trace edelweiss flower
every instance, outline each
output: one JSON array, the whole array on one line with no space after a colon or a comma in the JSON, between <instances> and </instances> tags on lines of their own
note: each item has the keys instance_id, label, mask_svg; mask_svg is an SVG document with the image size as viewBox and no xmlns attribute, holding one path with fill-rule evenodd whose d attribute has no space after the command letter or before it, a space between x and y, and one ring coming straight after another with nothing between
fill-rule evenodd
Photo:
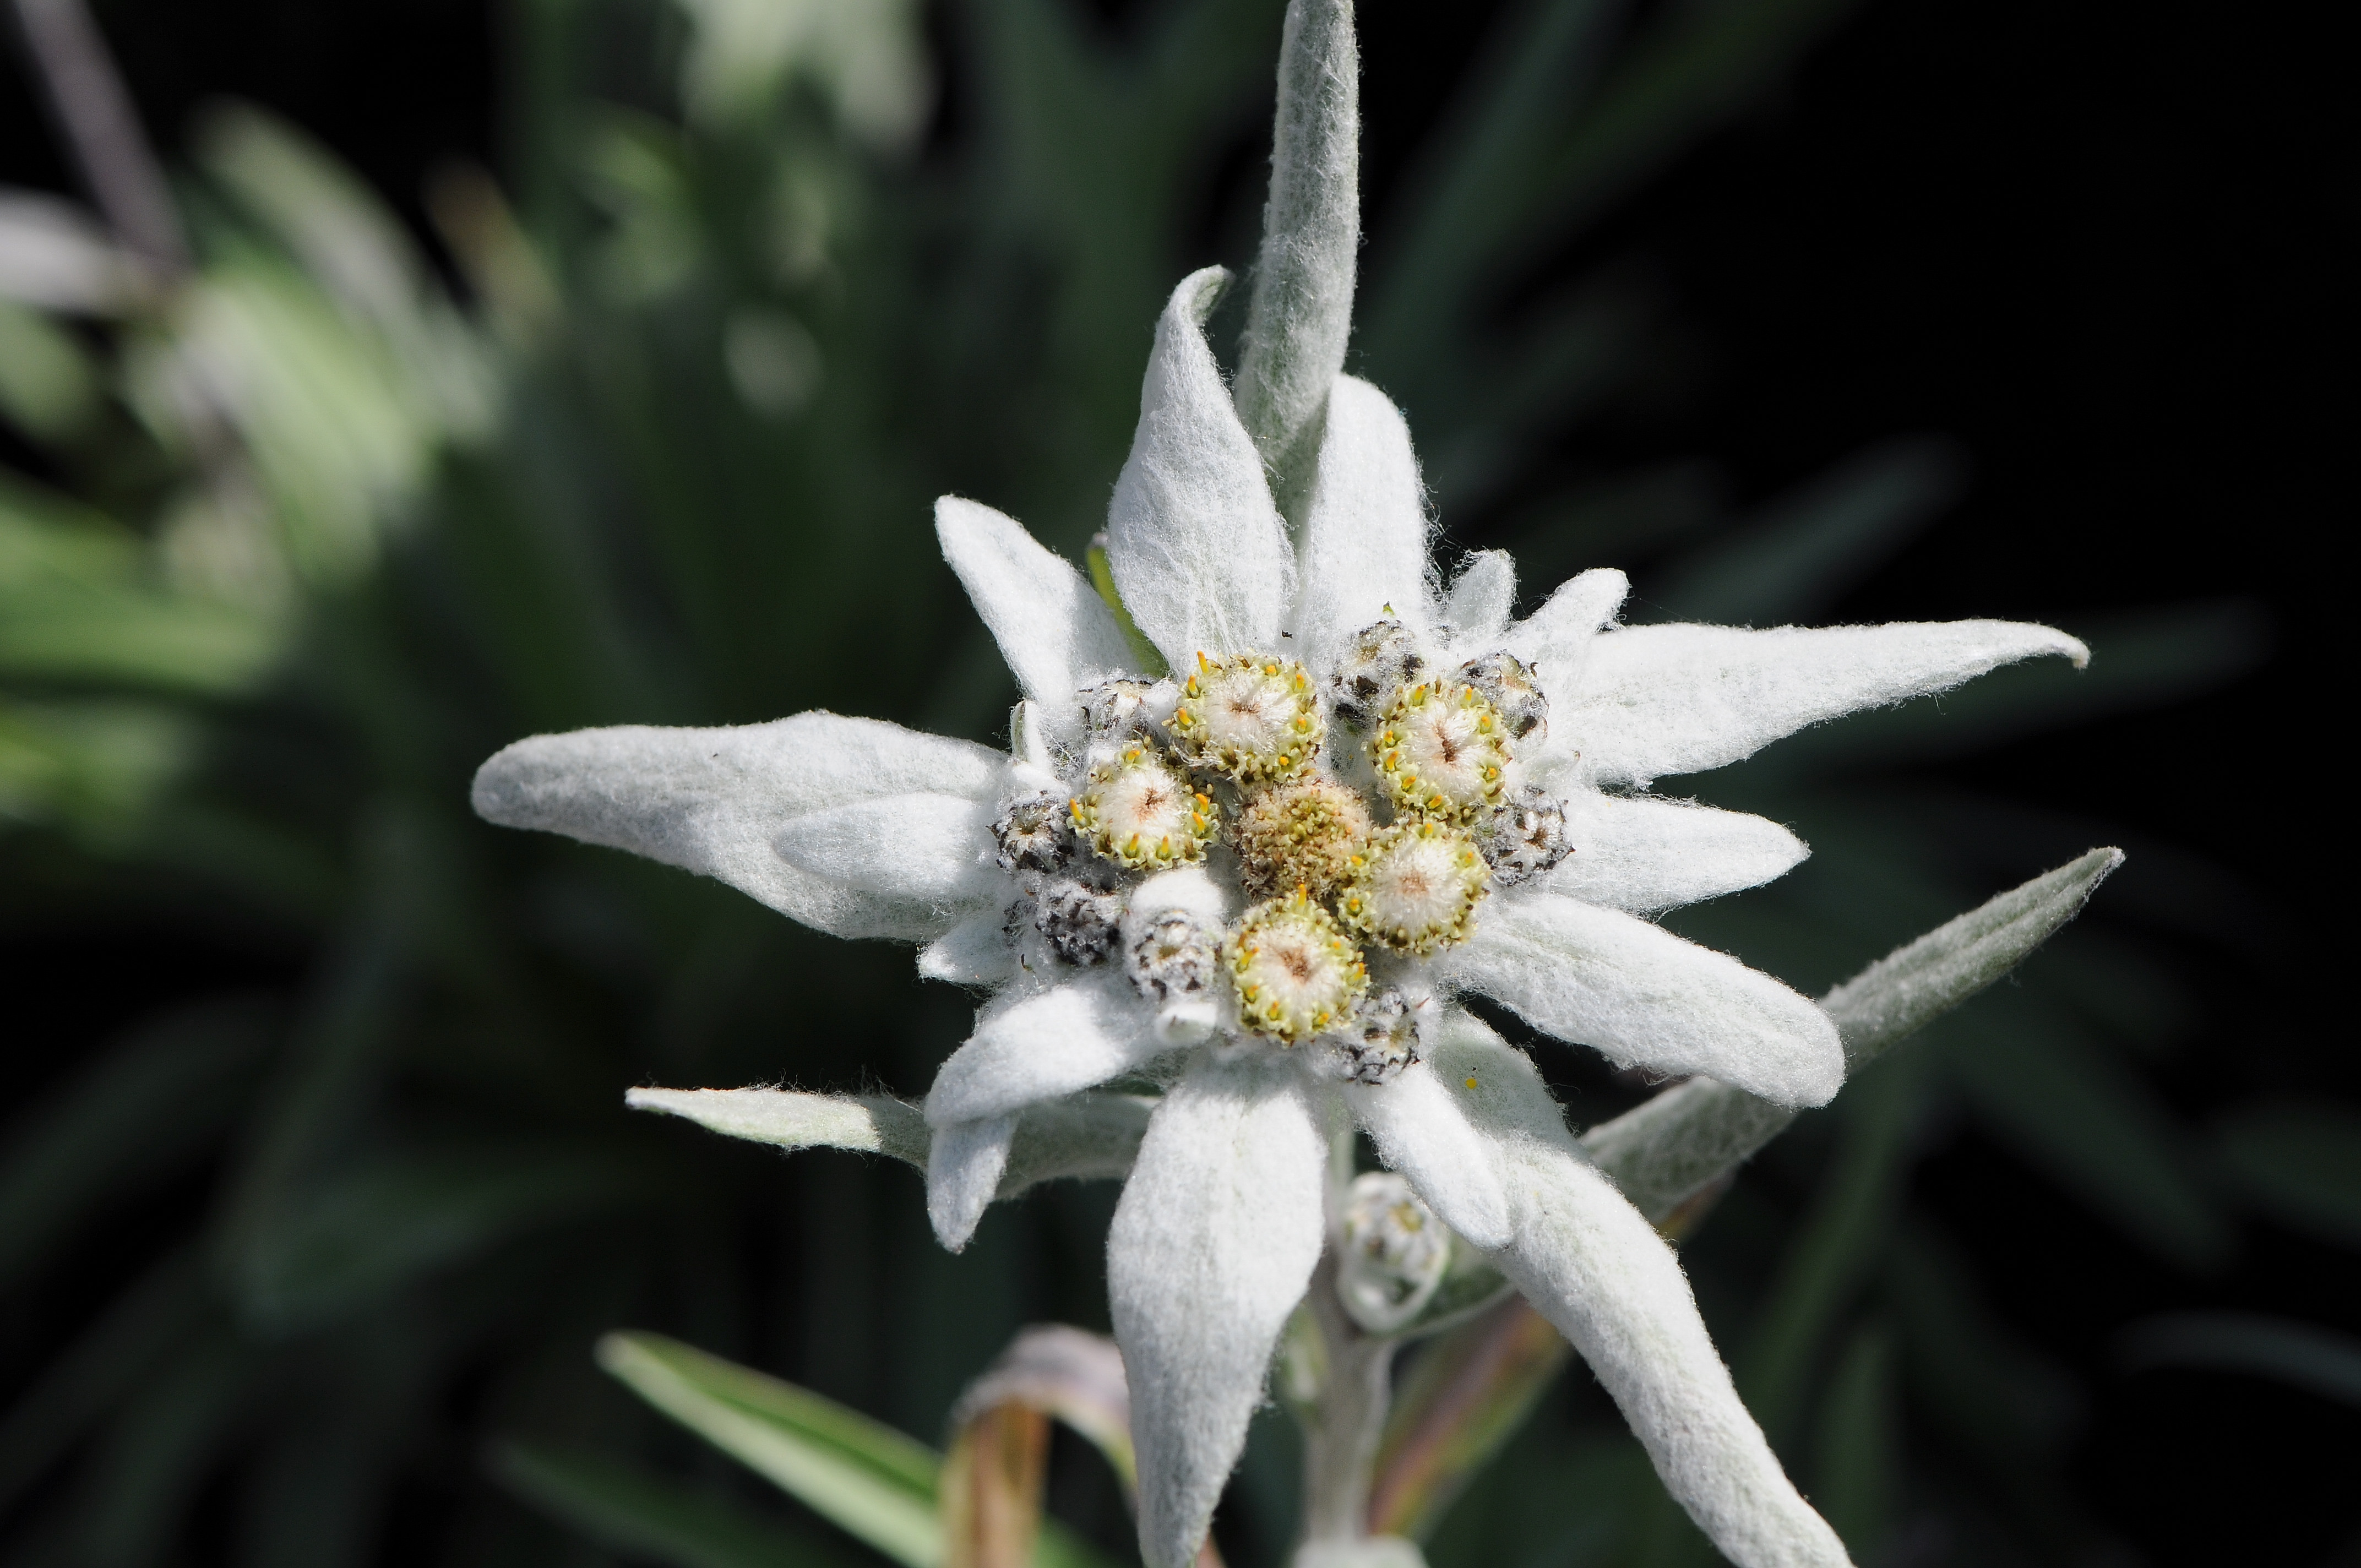
<instances>
[{"instance_id":1,"label":"edelweiss flower","mask_svg":"<svg viewBox=\"0 0 2361 1568\"><path fill-rule=\"evenodd\" d=\"M1301 540L1291 542L1201 329L1226 275L1211 269L1182 282L1159 323L1134 447L1114 493L1104 550L1120 600L1159 665L1080 572L990 508L947 497L936 512L942 547L1023 688L1008 753L824 712L732 729L603 729L521 741L484 765L473 798L493 822L556 830L717 876L822 931L919 941L921 972L992 992L928 1095L929 1214L947 1246L963 1246L1001 1182L1020 1116L1030 1108L1126 1078L1162 1083L1107 1244L1113 1311L1133 1391L1144 1553L1156 1568L1191 1563L1261 1392L1275 1342L1321 1255L1329 1139L1348 1115L1433 1213L1522 1288L1592 1363L1686 1507L1741 1564L1843 1563L1841 1544L1795 1492L1734 1393L1670 1250L1579 1155L1532 1065L1456 1003L1485 994L1551 1035L1661 1075L1707 1074L1784 1105L1822 1103L1840 1086L1844 1058L1828 1016L1781 982L1651 925L1648 913L1768 882L1806 853L1779 824L1649 795L1654 779L1723 766L1806 724L1923 694L2035 653L2086 654L2050 629L1986 621L1835 630L1616 627L1622 575L1586 572L1514 623L1511 563L1482 554L1438 594L1417 466L1403 420L1380 391L1349 376L1334 380Z\"/></svg>"}]
</instances>

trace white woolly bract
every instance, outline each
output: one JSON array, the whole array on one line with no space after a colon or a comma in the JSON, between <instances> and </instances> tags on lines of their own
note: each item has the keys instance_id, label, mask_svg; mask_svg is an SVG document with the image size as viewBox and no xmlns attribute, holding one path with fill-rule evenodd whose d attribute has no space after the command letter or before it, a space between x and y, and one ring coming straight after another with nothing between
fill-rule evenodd
<instances>
[{"instance_id":1,"label":"white woolly bract","mask_svg":"<svg viewBox=\"0 0 2361 1568\"><path fill-rule=\"evenodd\" d=\"M936 502L937 531L944 558L957 575L1026 696L1035 701L1060 744L1071 745L1079 736L1081 717L1075 693L1098 679L1132 671L1134 659L1113 613L1100 595L1074 566L1034 540L1020 524L987 506L947 495Z\"/></svg>"},{"instance_id":2,"label":"white woolly bract","mask_svg":"<svg viewBox=\"0 0 2361 1568\"><path fill-rule=\"evenodd\" d=\"M1234 898L1202 868L1189 867L1156 874L1146 879L1131 893L1126 919L1126 937L1137 933L1138 919L1148 919L1176 909L1216 927L1227 918Z\"/></svg>"},{"instance_id":3,"label":"white woolly bract","mask_svg":"<svg viewBox=\"0 0 2361 1568\"><path fill-rule=\"evenodd\" d=\"M1279 61L1271 179L1248 318L1241 347L1236 404L1267 464L1284 479L1298 474L1322 442L1321 411L1345 360L1354 294L1358 233L1357 53L1350 0L1296 0L1286 11Z\"/></svg>"},{"instance_id":4,"label":"white woolly bract","mask_svg":"<svg viewBox=\"0 0 2361 1568\"><path fill-rule=\"evenodd\" d=\"M917 1108L885 1096L840 1096L759 1088L730 1090L675 1090L635 1088L626 1093L627 1107L659 1112L689 1119L714 1132L791 1149L818 1146L885 1153L914 1163L925 1162L929 1136Z\"/></svg>"},{"instance_id":5,"label":"white woolly bract","mask_svg":"<svg viewBox=\"0 0 2361 1568\"><path fill-rule=\"evenodd\" d=\"M928 1208L930 1223L941 1245L954 1253L963 1250L1000 1185L1018 1121L1013 1113L935 1127L927 1168Z\"/></svg>"},{"instance_id":6,"label":"white woolly bract","mask_svg":"<svg viewBox=\"0 0 2361 1568\"><path fill-rule=\"evenodd\" d=\"M1653 778L1712 769L1741 760L1773 740L1840 715L1938 692L2004 664L2039 655L2062 655L2081 666L2089 652L2081 641L2046 626L1988 620L1755 630L1697 624L1624 628L1595 638L1577 696L1547 683L1553 703L1552 744L1579 748L1584 770L1598 781L1646 783Z\"/></svg>"},{"instance_id":7,"label":"white woolly bract","mask_svg":"<svg viewBox=\"0 0 2361 1568\"><path fill-rule=\"evenodd\" d=\"M1507 624L1515 598L1515 570L1513 559L1506 551L1481 551L1468 555L1444 598L1442 609L1462 655L1480 652L1497 641Z\"/></svg>"},{"instance_id":8,"label":"white woolly bract","mask_svg":"<svg viewBox=\"0 0 2361 1568\"><path fill-rule=\"evenodd\" d=\"M1576 1148L1532 1064L1474 1019L1455 1013L1434 1032L1433 1063L1438 1074L1478 1086L1465 1096L1472 1115L1499 1141L1509 1186L1512 1238L1491 1260L1575 1346L1615 1400L1672 1494L1738 1568L1850 1568L1839 1539L1797 1494L1738 1395L1704 1325L1676 1257L1657 1232Z\"/></svg>"},{"instance_id":9,"label":"white woolly bract","mask_svg":"<svg viewBox=\"0 0 2361 1568\"><path fill-rule=\"evenodd\" d=\"M1624 573L1611 568L1595 568L1565 581L1535 612L1508 630L1502 640L1503 647L1534 668L1544 693L1569 700L1579 691L1591 644L1599 631L1610 623L1630 589Z\"/></svg>"},{"instance_id":10,"label":"white woolly bract","mask_svg":"<svg viewBox=\"0 0 2361 1568\"><path fill-rule=\"evenodd\" d=\"M1005 895L1005 880L987 860L994 803L928 793L892 795L830 807L791 819L775 836L774 848L791 866L846 886L890 897L943 905L987 901Z\"/></svg>"},{"instance_id":11,"label":"white woolly bract","mask_svg":"<svg viewBox=\"0 0 2361 1568\"><path fill-rule=\"evenodd\" d=\"M1353 635L1389 614L1421 634L1428 630L1429 528L1419 471L1406 422L1384 393L1355 377L1336 377L1299 551L1301 586L1291 625L1293 653L1321 678L1333 669Z\"/></svg>"},{"instance_id":12,"label":"white woolly bract","mask_svg":"<svg viewBox=\"0 0 2361 1568\"><path fill-rule=\"evenodd\" d=\"M917 970L922 976L964 985L996 985L1013 977L1017 971L1016 956L1005 935L1006 912L995 905L981 913L965 917L918 952Z\"/></svg>"},{"instance_id":13,"label":"white woolly bract","mask_svg":"<svg viewBox=\"0 0 2361 1568\"><path fill-rule=\"evenodd\" d=\"M1451 976L1467 988L1499 1000L1552 1036L1597 1048L1621 1066L1636 1065L1667 1075L1705 1073L1784 1104L1821 1104L1833 1096L1844 1078L1843 1055L1833 1024L1806 999L1774 979L1625 914L1543 892L1493 901L1469 939L1442 960Z\"/></svg>"},{"instance_id":14,"label":"white woolly bract","mask_svg":"<svg viewBox=\"0 0 2361 1568\"><path fill-rule=\"evenodd\" d=\"M1213 267L1191 275L1175 291L1159 322L1143 386L1141 413L1129 455L1117 480L1108 514L1108 561L1115 584L1136 623L1176 669L1191 668L1199 651L1217 655L1272 650L1292 596L1293 555L1265 480L1261 459L1233 408L1201 325L1229 276Z\"/></svg>"},{"instance_id":15,"label":"white woolly bract","mask_svg":"<svg viewBox=\"0 0 2361 1568\"><path fill-rule=\"evenodd\" d=\"M997 796L1006 759L986 748L873 720L812 712L763 724L717 729L665 729L629 726L534 737L506 747L478 770L470 795L477 814L499 825L554 831L718 878L805 924L837 936L931 939L953 922L937 906L852 887L791 864L778 851L779 834L796 817L852 802L912 792L941 793L978 802Z\"/></svg>"},{"instance_id":16,"label":"white woolly bract","mask_svg":"<svg viewBox=\"0 0 2361 1568\"><path fill-rule=\"evenodd\" d=\"M1573 852L1539 883L1547 892L1635 913L1660 911L1765 883L1784 874L1808 856L1807 847L1784 827L1759 817L1661 799L1614 796L1577 788L1565 798L1566 835Z\"/></svg>"},{"instance_id":17,"label":"white woolly bract","mask_svg":"<svg viewBox=\"0 0 2361 1568\"><path fill-rule=\"evenodd\" d=\"M1002 1113L1106 1081L1142 1065L1163 1048L1151 1031L1151 1017L1119 971L1107 968L1019 999L1004 1001L983 1010L973 1034L941 1066L926 1101L927 1120L937 1128Z\"/></svg>"},{"instance_id":18,"label":"white woolly bract","mask_svg":"<svg viewBox=\"0 0 2361 1568\"><path fill-rule=\"evenodd\" d=\"M1138 1465L1140 1545L1148 1568L1191 1568L1218 1497L1242 1448L1279 1332L1303 1292L1323 1245L1325 1144L1295 1064L1250 1056L1231 1065L1202 1060L1157 1109L1115 1214L1108 1239L1109 1303L1131 1390Z\"/></svg>"},{"instance_id":19,"label":"white woolly bract","mask_svg":"<svg viewBox=\"0 0 2361 1568\"><path fill-rule=\"evenodd\" d=\"M1342 1091L1353 1114L1370 1137L1386 1166L1406 1178L1445 1224L1475 1245L1489 1250L1509 1240L1508 1209L1499 1157L1488 1138L1475 1128L1447 1083L1425 1064L1416 1064L1383 1084L1345 1083Z\"/></svg>"}]
</instances>

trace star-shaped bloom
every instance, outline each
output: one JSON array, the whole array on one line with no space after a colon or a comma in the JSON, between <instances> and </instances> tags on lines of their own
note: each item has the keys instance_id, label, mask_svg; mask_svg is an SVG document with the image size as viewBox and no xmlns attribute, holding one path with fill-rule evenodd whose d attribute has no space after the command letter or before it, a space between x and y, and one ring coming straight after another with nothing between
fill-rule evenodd
<instances>
[{"instance_id":1,"label":"star-shaped bloom","mask_svg":"<svg viewBox=\"0 0 2361 1568\"><path fill-rule=\"evenodd\" d=\"M1662 1076L1704 1074L1788 1106L1823 1103L1841 1084L1844 1057L1828 1015L1782 982L1652 925L1651 913L1769 882L1807 851L1778 823L1649 795L1653 780L1724 766L1807 724L1926 694L2032 654L2087 655L2075 640L2044 627L1987 621L1808 630L1617 625L1622 574L1587 571L1516 621L1508 557L1479 554L1439 592L1422 487L1405 422L1381 391L1347 375L1334 381L1301 536L1291 539L1202 330L1225 275L1213 269L1184 280L1159 322L1134 445L1111 502L1104 559L1130 624L1078 569L989 507L946 497L936 512L942 548L1022 687L1009 753L823 711L731 729L600 729L520 741L483 766L474 802L493 822L560 831L716 876L823 932L918 942L921 972L989 993L928 1095L929 1213L945 1245L962 1246L1000 1185L1026 1112L1119 1080L1161 1086L1108 1238L1111 1303L1133 1390L1144 1552L1153 1568L1191 1563L1260 1395L1275 1343L1329 1238L1323 1205L1331 1134L1356 1122L1423 1203L1525 1292L1591 1362L1686 1508L1740 1564L1840 1564L1844 1549L1789 1484L1733 1391L1673 1255L1653 1229L1576 1151L1533 1066L1459 1004L1486 995L1553 1036Z\"/></svg>"}]
</instances>

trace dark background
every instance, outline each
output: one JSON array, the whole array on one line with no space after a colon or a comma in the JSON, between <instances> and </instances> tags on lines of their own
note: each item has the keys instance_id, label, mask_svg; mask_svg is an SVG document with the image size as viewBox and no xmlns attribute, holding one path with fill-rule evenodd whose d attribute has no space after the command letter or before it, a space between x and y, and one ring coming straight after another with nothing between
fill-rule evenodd
<instances>
[{"instance_id":1,"label":"dark background","mask_svg":"<svg viewBox=\"0 0 2361 1568\"><path fill-rule=\"evenodd\" d=\"M2346 976L2345 801L2316 757L2343 741L2349 587L2329 541L2351 518L2337 363L2354 189L2323 69L2333 51L2290 9L1872 0L1814 52L1779 96L1693 151L1552 265L1618 262L1668 299L1679 328L1649 390L1587 429L1570 466L1711 458L1730 502L1743 510L1876 440L1927 432L1950 438L1965 464L1957 505L1848 596L1836 620L2003 616L2076 627L2076 615L2226 597L2250 602L2267 628L2268 659L2199 699L1925 770L1927 779L2125 826L2134 858L2114 889L2186 916L2150 937L2186 956L2203 1025L2151 1075L2191 1122L2259 1091L2361 1101L2361 1062L2329 987ZM2125 1373L2111 1358L2120 1325L2164 1309L2250 1307L2361 1333L2361 1257L2254 1224L2230 1269L2180 1274L2091 1221L2000 1147L1966 1132L1920 1167L1919 1193L1974 1252L2009 1323L2094 1391L2070 1475L2084 1502L2159 1563L2316 1562L2361 1519L2361 1411L2256 1379L2191 1371ZM167 157L195 106L224 93L260 101L319 136L415 222L424 177L455 155L500 164L497 15L478 3L370 6L108 4L100 14ZM11 994L60 1000L41 1036L60 1060L181 988L219 981L223 955L11 933ZM1431 124L1489 7L1363 6L1367 199L1375 208ZM16 75L0 97L0 182L71 189L37 103ZM1458 540L1482 544L1495 518L1445 518ZM939 137L960 135L955 58ZM1129 27L1136 5L1101 5L1109 28Z\"/></svg>"}]
</instances>

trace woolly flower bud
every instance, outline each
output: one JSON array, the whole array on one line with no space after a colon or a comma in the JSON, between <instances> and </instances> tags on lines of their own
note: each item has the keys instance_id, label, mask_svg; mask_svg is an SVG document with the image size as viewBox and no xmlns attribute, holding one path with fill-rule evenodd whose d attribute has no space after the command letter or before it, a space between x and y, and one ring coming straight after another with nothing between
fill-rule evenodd
<instances>
[{"instance_id":1,"label":"woolly flower bud","mask_svg":"<svg viewBox=\"0 0 2361 1568\"><path fill-rule=\"evenodd\" d=\"M1231 828L1230 841L1239 855L1242 884L1248 898L1267 898L1292 886L1304 885L1314 901L1325 900L1351 870L1352 857L1366 845L1373 828L1367 810L1358 794L1317 775L1258 791L1249 797Z\"/></svg>"},{"instance_id":2,"label":"woolly flower bud","mask_svg":"<svg viewBox=\"0 0 2361 1568\"><path fill-rule=\"evenodd\" d=\"M1494 885L1507 887L1527 881L1554 868L1573 850L1566 833L1564 804L1532 784L1519 787L1478 826L1476 841L1492 870Z\"/></svg>"},{"instance_id":3,"label":"woolly flower bud","mask_svg":"<svg viewBox=\"0 0 2361 1568\"><path fill-rule=\"evenodd\" d=\"M1075 831L1100 855L1128 868L1159 870L1200 860L1213 831L1219 810L1208 795L1193 791L1162 757L1143 745L1126 747L1116 759L1091 768L1088 787L1071 804L1070 816Z\"/></svg>"},{"instance_id":4,"label":"woolly flower bud","mask_svg":"<svg viewBox=\"0 0 2361 1568\"><path fill-rule=\"evenodd\" d=\"M1338 898L1339 914L1346 927L1399 951L1422 957L1466 938L1476 905L1489 890L1489 871L1468 833L1429 818L1399 824L1375 834Z\"/></svg>"},{"instance_id":5,"label":"woolly flower bud","mask_svg":"<svg viewBox=\"0 0 2361 1568\"><path fill-rule=\"evenodd\" d=\"M1300 889L1291 895L1251 907L1226 945L1224 957L1236 992L1241 1023L1250 1032L1273 1037L1286 1047L1335 1028L1352 1018L1367 982L1366 969L1356 947L1339 930L1334 918Z\"/></svg>"},{"instance_id":6,"label":"woolly flower bud","mask_svg":"<svg viewBox=\"0 0 2361 1568\"><path fill-rule=\"evenodd\" d=\"M1370 746L1383 786L1401 811L1449 821L1468 823L1500 800L1508 755L1504 725L1496 707L1471 685L1460 685L1454 692L1425 683L1402 689L1383 712Z\"/></svg>"},{"instance_id":7,"label":"woolly flower bud","mask_svg":"<svg viewBox=\"0 0 2361 1568\"><path fill-rule=\"evenodd\" d=\"M1106 958L1115 946L1125 904L1122 895L1062 877L1044 883L1034 895L1033 924L1060 959L1078 965L1094 964Z\"/></svg>"},{"instance_id":8,"label":"woolly flower bud","mask_svg":"<svg viewBox=\"0 0 2361 1568\"><path fill-rule=\"evenodd\" d=\"M1126 973L1143 998L1159 1006L1205 995L1213 982L1220 948L1219 935L1186 911L1170 909L1141 923L1140 933L1127 943L1125 957Z\"/></svg>"},{"instance_id":9,"label":"woolly flower bud","mask_svg":"<svg viewBox=\"0 0 2361 1568\"><path fill-rule=\"evenodd\" d=\"M1183 761L1191 767L1210 770L1242 783L1290 778L1317 757L1326 729L1308 674L1297 662L1241 656L1215 661L1200 652L1197 670L1187 677L1170 726Z\"/></svg>"},{"instance_id":10,"label":"woolly flower bud","mask_svg":"<svg viewBox=\"0 0 2361 1568\"><path fill-rule=\"evenodd\" d=\"M1374 1085L1389 1082L1421 1059L1418 1049L1421 1038L1419 1010L1398 987L1388 986L1362 1003L1355 1028L1332 1034L1327 1040L1336 1048L1336 1074L1346 1080Z\"/></svg>"},{"instance_id":11,"label":"woolly flower bud","mask_svg":"<svg viewBox=\"0 0 2361 1568\"><path fill-rule=\"evenodd\" d=\"M1509 739L1515 740L1540 740L1547 735L1548 702L1535 680L1534 669L1504 650L1470 661L1460 668L1457 678L1487 698L1499 713Z\"/></svg>"},{"instance_id":12,"label":"woolly flower bud","mask_svg":"<svg viewBox=\"0 0 2361 1568\"><path fill-rule=\"evenodd\" d=\"M1017 797L1005 807L991 828L997 847L994 861L1001 870L1012 873L1054 873L1063 869L1071 858L1073 845L1066 826L1069 816L1067 798L1060 793L1044 790Z\"/></svg>"},{"instance_id":13,"label":"woolly flower bud","mask_svg":"<svg viewBox=\"0 0 2361 1568\"><path fill-rule=\"evenodd\" d=\"M1080 692L1088 741L1094 746L1120 748L1139 740L1170 718L1177 693L1170 682L1151 682L1116 677L1088 687Z\"/></svg>"},{"instance_id":14,"label":"woolly flower bud","mask_svg":"<svg viewBox=\"0 0 2361 1568\"><path fill-rule=\"evenodd\" d=\"M1342 655L1329 683L1330 706L1336 718L1356 732L1367 731L1400 685L1417 681L1426 663L1408 629L1399 620L1387 618L1357 632Z\"/></svg>"},{"instance_id":15,"label":"woolly flower bud","mask_svg":"<svg viewBox=\"0 0 2361 1568\"><path fill-rule=\"evenodd\" d=\"M1344 1308L1364 1330L1387 1334L1409 1324L1432 1298L1450 1262L1449 1233L1403 1177L1389 1172L1373 1172L1356 1177L1343 1202L1341 1216L1344 1244L1338 1258L1337 1292Z\"/></svg>"}]
</instances>

